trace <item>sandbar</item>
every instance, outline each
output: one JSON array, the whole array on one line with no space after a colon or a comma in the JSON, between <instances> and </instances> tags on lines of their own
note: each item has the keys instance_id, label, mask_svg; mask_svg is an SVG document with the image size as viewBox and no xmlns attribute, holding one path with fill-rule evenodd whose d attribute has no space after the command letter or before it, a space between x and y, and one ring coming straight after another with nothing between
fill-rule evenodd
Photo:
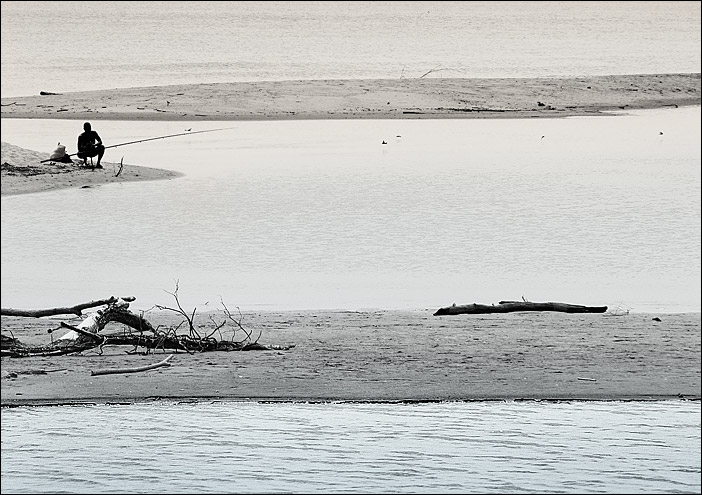
<instances>
[{"instance_id":1,"label":"sandbar","mask_svg":"<svg viewBox=\"0 0 702 495\"><path fill-rule=\"evenodd\" d=\"M496 400L700 400L700 313L660 314L632 313L620 316L542 312L477 315L433 316L433 308L410 311L322 311L244 312L241 322L263 345L295 346L287 350L188 353L158 350L155 354L127 354L131 349L124 346L106 346L76 355L2 359L2 406L80 403L126 403L155 400L198 400L402 402ZM25 343L48 344L50 337L46 330L57 328L62 320L74 324L69 317L30 318L2 316L3 334L11 333ZM172 353L171 366L137 373L92 376L90 371L152 365L162 360ZM172 313L150 312L145 315L153 325L174 326L183 319ZM121 324L110 323L102 333L118 331ZM207 327L209 315L202 314L196 320Z\"/></svg>"},{"instance_id":2,"label":"sandbar","mask_svg":"<svg viewBox=\"0 0 702 495\"><path fill-rule=\"evenodd\" d=\"M1 118L145 120L254 120L442 118L519 118L594 115L620 110L700 105L700 73L685 74L651 74L596 76L561 78L411 78L360 80L301 80L223 83L145 87L2 98Z\"/></svg>"}]
</instances>

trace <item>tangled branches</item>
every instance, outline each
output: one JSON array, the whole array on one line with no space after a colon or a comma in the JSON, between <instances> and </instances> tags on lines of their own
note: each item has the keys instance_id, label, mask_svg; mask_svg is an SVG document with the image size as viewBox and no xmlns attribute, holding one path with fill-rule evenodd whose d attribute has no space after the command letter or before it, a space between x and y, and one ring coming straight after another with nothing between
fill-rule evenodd
<instances>
[{"instance_id":1,"label":"tangled branches","mask_svg":"<svg viewBox=\"0 0 702 495\"><path fill-rule=\"evenodd\" d=\"M52 336L50 344L35 346L26 345L13 336L2 335L0 355L14 357L51 356L75 353L97 348L101 355L105 346L133 346L127 353L149 354L159 350L171 350L189 353L218 351L286 350L295 346L264 345L259 343L262 331L256 336L242 325L243 315L239 309L237 318L222 301L221 315L209 315L209 328L198 327L195 321L198 315L195 307L190 313L182 307L178 295L178 282L171 293L176 303L176 308L158 305L153 308L176 313L184 318L179 324L169 327L153 326L144 316L144 312L137 314L129 310L129 302L136 298L111 298L82 304L68 308L57 308L42 310L23 310L3 309L2 314L6 316L31 316L67 313L82 314L80 310L105 304L104 308L91 313L77 327L63 322L49 334L61 328L71 330L55 341ZM102 332L109 323L123 324L117 332ZM184 333L178 331L185 326L188 332Z\"/></svg>"}]
</instances>

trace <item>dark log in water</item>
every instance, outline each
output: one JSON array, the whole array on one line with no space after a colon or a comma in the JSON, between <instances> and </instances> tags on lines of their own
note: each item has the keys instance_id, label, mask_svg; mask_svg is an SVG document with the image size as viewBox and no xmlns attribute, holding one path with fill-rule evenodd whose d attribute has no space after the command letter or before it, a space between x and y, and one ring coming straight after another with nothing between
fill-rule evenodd
<instances>
[{"instance_id":1,"label":"dark log in water","mask_svg":"<svg viewBox=\"0 0 702 495\"><path fill-rule=\"evenodd\" d=\"M539 303L535 302L509 301L501 301L496 305L473 304L463 305L454 305L438 309L433 316L465 314L477 314L500 313L532 311L547 311L571 313L603 313L607 310L607 306L586 306L555 302L547 302Z\"/></svg>"}]
</instances>

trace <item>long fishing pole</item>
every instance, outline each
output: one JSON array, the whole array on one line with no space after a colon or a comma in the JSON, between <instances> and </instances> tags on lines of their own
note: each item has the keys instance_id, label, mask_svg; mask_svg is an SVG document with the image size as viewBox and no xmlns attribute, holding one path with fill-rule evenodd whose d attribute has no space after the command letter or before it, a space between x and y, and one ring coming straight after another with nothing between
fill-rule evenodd
<instances>
[{"instance_id":1,"label":"long fishing pole","mask_svg":"<svg viewBox=\"0 0 702 495\"><path fill-rule=\"evenodd\" d=\"M230 129L235 128L233 127L224 128L212 129L191 132L190 131L181 133L163 136L149 138L106 146L105 149L118 147L121 146L149 141L185 135L192 135L196 134ZM58 160L47 159L40 162L41 163L45 163L51 161L56 161ZM78 155L79 151L75 153L66 155L69 157L73 156Z\"/></svg>"}]
</instances>

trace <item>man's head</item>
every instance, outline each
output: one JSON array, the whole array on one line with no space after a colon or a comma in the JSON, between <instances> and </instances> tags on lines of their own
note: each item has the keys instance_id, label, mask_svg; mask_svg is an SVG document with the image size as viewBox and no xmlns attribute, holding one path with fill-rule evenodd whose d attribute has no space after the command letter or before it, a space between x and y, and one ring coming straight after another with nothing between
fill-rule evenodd
<instances>
[{"instance_id":1,"label":"man's head","mask_svg":"<svg viewBox=\"0 0 702 495\"><path fill-rule=\"evenodd\" d=\"M91 129L91 124L89 122L85 122L83 126L84 130L86 131L90 131Z\"/></svg>"}]
</instances>

